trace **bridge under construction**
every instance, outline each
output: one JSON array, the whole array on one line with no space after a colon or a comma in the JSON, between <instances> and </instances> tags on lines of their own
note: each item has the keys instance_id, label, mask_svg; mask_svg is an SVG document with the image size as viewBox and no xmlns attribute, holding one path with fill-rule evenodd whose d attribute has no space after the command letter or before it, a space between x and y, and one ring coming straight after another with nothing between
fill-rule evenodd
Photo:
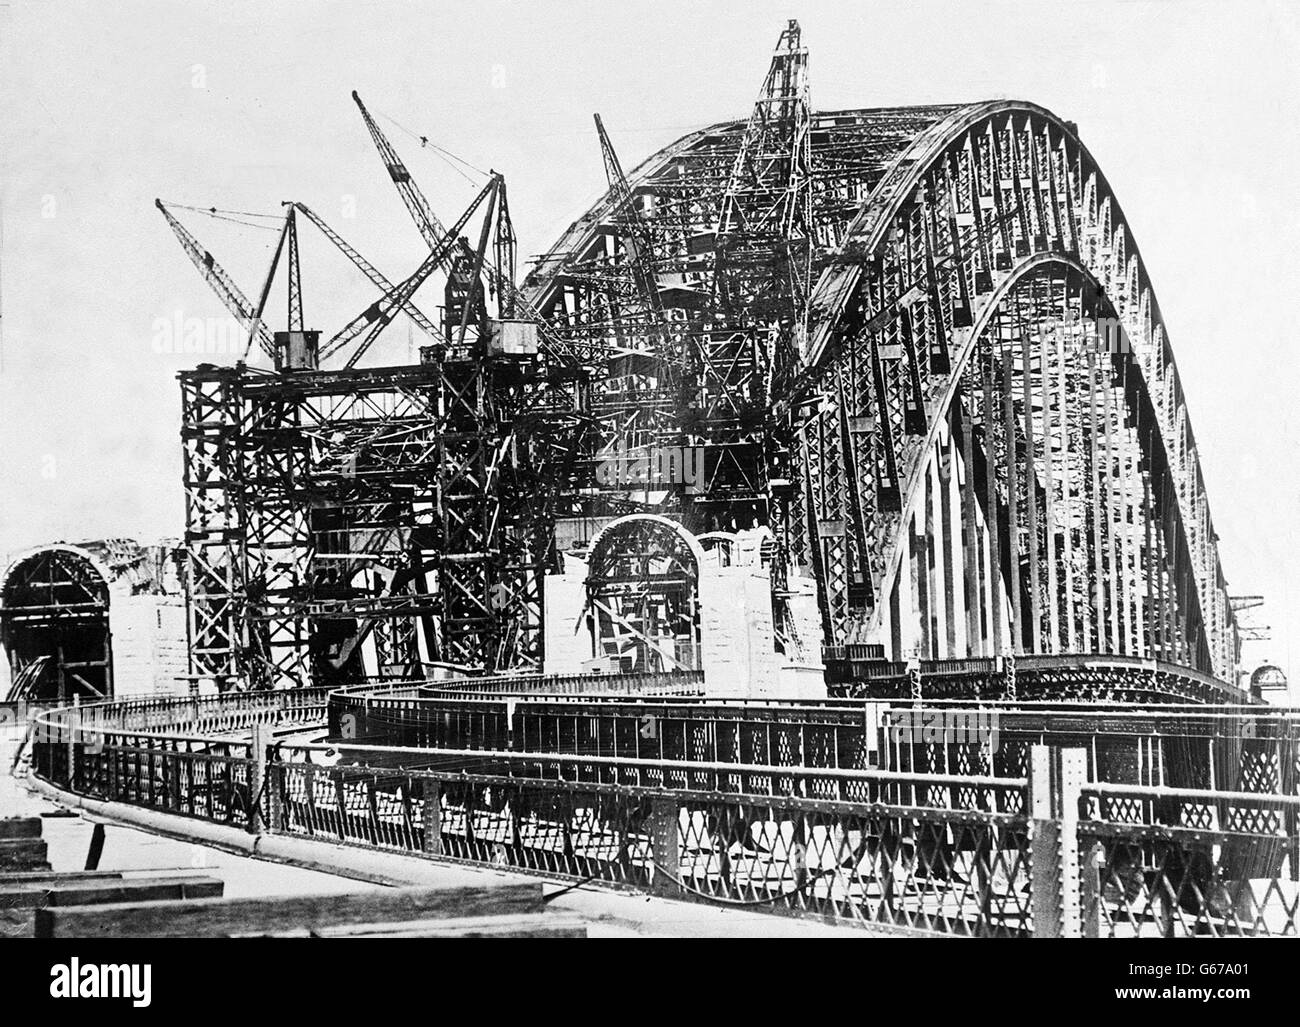
<instances>
[{"instance_id":1,"label":"bridge under construction","mask_svg":"<svg viewBox=\"0 0 1300 1027\"><path fill-rule=\"evenodd\" d=\"M601 118L595 120L609 189L516 284L516 243L503 177L493 174L469 208L446 226L359 97L354 98L387 172L430 250L411 275L392 283L304 204L288 204L270 273L252 302L166 205L158 204L196 265L274 366L203 367L183 374L187 578L192 673L253 689L426 676L432 664L485 673L703 672L707 692L781 695L868 684L876 661L991 660L1006 668L1023 656L1115 655L1177 666L1235 686L1239 643L1186 404L1153 285L1118 201L1072 124L1026 102L817 112L808 95L807 52L794 22L782 32L749 116L692 133L626 171ZM309 220L379 289L379 298L326 341L303 325L298 228ZM418 365L368 367L361 362L381 332L401 317L425 336ZM277 275L288 281L285 330L272 330L265 300ZM445 285L437 317L420 312L416 290L436 273ZM1087 694L1065 674L1061 694Z\"/></svg>"},{"instance_id":2,"label":"bridge under construction","mask_svg":"<svg viewBox=\"0 0 1300 1027\"><path fill-rule=\"evenodd\" d=\"M305 203L286 202L268 275L246 293L162 200L157 205L193 263L248 334L248 361L181 373L186 521L180 562L187 615L188 694L49 710L33 721L32 768L55 791L306 841L324 840L840 921L976 935L1294 935L1300 927L1300 713L1268 706L1238 684L1241 643L1183 390L1150 276L1117 198L1071 122L1022 100L819 112L811 103L801 28L782 30L752 108L626 166L600 116L594 125L609 188L521 277L504 176L493 171L463 213L443 221L361 98L352 96L383 166L429 250L409 276L391 281ZM299 230L310 225L348 258L378 296L329 338L304 319ZM375 365L376 340L404 321L423 336L419 363ZM279 280L289 300L283 328L273 327L267 300ZM424 314L416 297L427 281L442 283L436 313ZM26 631L45 614L36 597L21 618Z\"/></svg>"}]
</instances>

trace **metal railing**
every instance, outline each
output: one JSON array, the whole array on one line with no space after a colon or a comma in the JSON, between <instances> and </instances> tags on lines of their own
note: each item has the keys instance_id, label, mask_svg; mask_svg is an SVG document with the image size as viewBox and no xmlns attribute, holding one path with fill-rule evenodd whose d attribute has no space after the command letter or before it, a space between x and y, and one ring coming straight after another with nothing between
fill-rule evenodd
<instances>
[{"instance_id":1,"label":"metal railing","mask_svg":"<svg viewBox=\"0 0 1300 1027\"><path fill-rule=\"evenodd\" d=\"M1300 712L1254 705L1212 707L1196 704L1134 704L940 701L917 705L895 701L849 700L747 700L726 698L602 695L431 695L410 684L386 688L360 687L337 691L329 699L331 736L350 748L356 743L452 750L578 754L620 759L787 766L1011 777L1026 775L1032 745L1081 746L1088 751L1087 780L1295 795L1300 777ZM919 711L943 714L934 741L917 728Z\"/></svg>"},{"instance_id":2,"label":"metal railing","mask_svg":"<svg viewBox=\"0 0 1300 1027\"><path fill-rule=\"evenodd\" d=\"M112 722L182 723L191 700L170 700L171 705L108 704L50 711L33 720L33 766L38 777L78 794L246 828L597 882L687 899L957 934L1058 936L1296 935L1299 927L1297 816L1300 798L1277 790L1232 792L1090 780L1087 751L1031 746L1023 775L960 774L547 751L303 742L272 735L324 716L321 696L254 696L242 714L231 699L198 713L201 723L245 724L252 737L117 727Z\"/></svg>"},{"instance_id":3,"label":"metal railing","mask_svg":"<svg viewBox=\"0 0 1300 1027\"><path fill-rule=\"evenodd\" d=\"M493 773L476 773L463 751L360 746L347 750L349 758L453 761L457 766L441 769L335 764L340 752L328 744L274 743L260 713L255 713L250 757L232 740L107 728L105 712L84 707L53 712L33 742L36 775L78 794L264 831L311 837L641 889L681 898L958 934L1018 934L1030 931L1025 779L963 779L766 765L700 764L545 753L487 752Z\"/></svg>"},{"instance_id":4,"label":"metal railing","mask_svg":"<svg viewBox=\"0 0 1300 1027\"><path fill-rule=\"evenodd\" d=\"M527 695L532 694L558 695L571 694L575 695L624 693L639 695L697 695L703 693L704 673L693 671L602 674L538 675L484 675L441 679L426 683L420 688L420 694L433 697L471 693Z\"/></svg>"},{"instance_id":5,"label":"metal railing","mask_svg":"<svg viewBox=\"0 0 1300 1027\"><path fill-rule=\"evenodd\" d=\"M1109 784L1093 782L1082 786L1077 840L1081 867L1081 932L1090 937L1296 936L1300 927L1300 834L1296 833L1300 796Z\"/></svg>"},{"instance_id":6,"label":"metal railing","mask_svg":"<svg viewBox=\"0 0 1300 1027\"><path fill-rule=\"evenodd\" d=\"M614 784L413 771L385 775L370 769L285 763L271 771L283 787L269 819L276 830L548 875L631 887L676 897L962 934L1025 934L1030 921L1024 817L885 802L843 802L800 797L722 795L709 790L637 788ZM880 782L882 791L926 793L923 782ZM1002 782L1003 787L1023 789L1023 782Z\"/></svg>"}]
</instances>

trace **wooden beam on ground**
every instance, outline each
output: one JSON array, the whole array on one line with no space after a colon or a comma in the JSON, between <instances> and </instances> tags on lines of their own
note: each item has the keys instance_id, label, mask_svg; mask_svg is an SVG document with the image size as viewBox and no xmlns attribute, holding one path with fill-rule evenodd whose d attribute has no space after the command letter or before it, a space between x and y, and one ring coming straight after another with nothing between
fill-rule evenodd
<instances>
[{"instance_id":1,"label":"wooden beam on ground","mask_svg":"<svg viewBox=\"0 0 1300 1027\"><path fill-rule=\"evenodd\" d=\"M311 930L303 929L277 933L272 937L361 938L463 938L486 937L548 937L586 938L587 925L576 917L547 913L419 920L407 922L390 922L342 925Z\"/></svg>"},{"instance_id":2,"label":"wooden beam on ground","mask_svg":"<svg viewBox=\"0 0 1300 1027\"><path fill-rule=\"evenodd\" d=\"M199 937L268 934L296 927L315 930L351 923L411 922L420 920L537 913L544 909L541 882L478 887L388 889L351 894L229 899L200 899L169 903L117 903L94 906L54 907L37 911L36 937L90 938L99 937Z\"/></svg>"},{"instance_id":3,"label":"wooden beam on ground","mask_svg":"<svg viewBox=\"0 0 1300 1027\"><path fill-rule=\"evenodd\" d=\"M38 838L42 837L42 823L40 817L0 818L0 840Z\"/></svg>"},{"instance_id":4,"label":"wooden beam on ground","mask_svg":"<svg viewBox=\"0 0 1300 1027\"><path fill-rule=\"evenodd\" d=\"M116 875L93 879L59 880L53 875L54 879L15 882L0 882L0 937L34 937L36 913L42 908L87 907L103 904L138 903L164 904L183 899L219 898L224 892L224 881L199 875L126 879Z\"/></svg>"},{"instance_id":5,"label":"wooden beam on ground","mask_svg":"<svg viewBox=\"0 0 1300 1027\"><path fill-rule=\"evenodd\" d=\"M27 883L58 883L89 880L99 880L120 879L124 876L122 871L67 871L63 872L47 871L18 872L0 873L0 890L7 885L15 885Z\"/></svg>"},{"instance_id":6,"label":"wooden beam on ground","mask_svg":"<svg viewBox=\"0 0 1300 1027\"><path fill-rule=\"evenodd\" d=\"M26 884L15 886L0 886L0 906L11 907L27 904L37 908L81 906L116 903L135 903L220 898L224 893L224 882L218 878L203 876L166 877Z\"/></svg>"},{"instance_id":7,"label":"wooden beam on ground","mask_svg":"<svg viewBox=\"0 0 1300 1027\"><path fill-rule=\"evenodd\" d=\"M38 837L19 837L0 840L0 871L45 871L49 870L47 841Z\"/></svg>"}]
</instances>

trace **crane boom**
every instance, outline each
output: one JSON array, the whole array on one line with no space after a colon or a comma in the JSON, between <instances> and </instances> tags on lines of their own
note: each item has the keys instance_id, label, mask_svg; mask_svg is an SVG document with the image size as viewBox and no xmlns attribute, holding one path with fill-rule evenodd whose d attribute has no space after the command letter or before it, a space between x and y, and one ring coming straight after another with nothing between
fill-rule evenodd
<instances>
[{"instance_id":1,"label":"crane boom","mask_svg":"<svg viewBox=\"0 0 1300 1027\"><path fill-rule=\"evenodd\" d=\"M451 228L434 246L430 253L412 275L389 291L378 301L359 314L333 337L321 355L322 359L336 352L363 332L367 333L361 344L348 360L347 367L355 366L356 362L393 318L410 300L413 294L435 269L444 263L460 238L460 234L475 211L490 194L494 194L498 186L499 176L494 176Z\"/></svg>"},{"instance_id":2,"label":"crane boom","mask_svg":"<svg viewBox=\"0 0 1300 1027\"><path fill-rule=\"evenodd\" d=\"M252 323L254 327L250 328L250 337L244 352L245 360L251 347L255 331L263 326L263 316L286 240L291 236L293 229L292 208L286 216L267 274L264 280L257 304L252 313ZM296 261L296 241L290 245ZM292 283L290 289L290 303L292 306Z\"/></svg>"},{"instance_id":3,"label":"crane boom","mask_svg":"<svg viewBox=\"0 0 1300 1027\"><path fill-rule=\"evenodd\" d=\"M172 214L159 198L155 203L196 268L235 318L241 322L249 332L250 341L255 338L261 349L269 356L274 357L275 349L273 336L258 316L253 305L214 258Z\"/></svg>"},{"instance_id":4,"label":"crane boom","mask_svg":"<svg viewBox=\"0 0 1300 1027\"><path fill-rule=\"evenodd\" d=\"M614 209L617 217L620 213L629 232L625 235L624 244L628 251L634 281L645 303L655 315L660 327L663 327L663 310L655 267L655 246L650 227L637 206L628 181L599 114L594 114L594 119L600 143L608 183L615 199Z\"/></svg>"},{"instance_id":5,"label":"crane boom","mask_svg":"<svg viewBox=\"0 0 1300 1027\"><path fill-rule=\"evenodd\" d=\"M302 213L375 285L385 294L392 292L396 289L396 285L347 242L312 210L302 203L295 203L295 207ZM412 303L408 301L403 308L403 313L407 314L423 332L434 338L440 338L438 331L429 318Z\"/></svg>"},{"instance_id":6,"label":"crane boom","mask_svg":"<svg viewBox=\"0 0 1300 1027\"><path fill-rule=\"evenodd\" d=\"M387 138L374 121L357 92L353 90L352 97L360 111L366 126L392 180L423 237L432 250L448 233L434 214L426 198L413 179Z\"/></svg>"},{"instance_id":7,"label":"crane boom","mask_svg":"<svg viewBox=\"0 0 1300 1027\"><path fill-rule=\"evenodd\" d=\"M397 190L422 236L432 249L446 235L446 231L390 142L374 121L355 90L353 98L361 113L368 131ZM483 271L499 298L502 311L509 311L509 316L533 322L537 327L540 344L547 353L568 360L575 358L571 345L558 337L551 326L533 304L528 301L513 280L511 268L500 269L493 264L485 264ZM445 259L462 258L473 265L475 253L468 243L457 238Z\"/></svg>"}]
</instances>

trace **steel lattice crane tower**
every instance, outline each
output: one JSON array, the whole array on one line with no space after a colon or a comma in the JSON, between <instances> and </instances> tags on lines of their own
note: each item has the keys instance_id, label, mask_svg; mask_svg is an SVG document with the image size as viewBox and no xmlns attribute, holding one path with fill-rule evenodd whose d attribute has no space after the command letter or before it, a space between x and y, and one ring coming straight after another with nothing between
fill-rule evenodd
<instances>
[{"instance_id":1,"label":"steel lattice crane tower","mask_svg":"<svg viewBox=\"0 0 1300 1027\"><path fill-rule=\"evenodd\" d=\"M550 555L547 515L572 454L567 433L578 424L571 404L554 403L538 361L536 325L512 282L516 244L501 176L494 173L452 226L443 226L363 107L366 122L430 249L416 269L394 283L303 204L288 203L270 267L254 304L162 203L158 205L192 261L260 348L275 360L275 372L206 366L182 375L188 509L189 590L193 670L256 688L355 679L364 649L384 676L419 675L426 659L480 668L538 667L541 660L542 564ZM318 333L304 331L297 214L302 213L380 290L380 295L318 348ZM431 339L418 366L362 368L361 360L398 314L406 314ZM446 276L446 302L438 327L414 305L415 292L437 271ZM286 252L287 328L272 332L263 319L273 280ZM462 234L476 216L482 219L474 248Z\"/></svg>"},{"instance_id":2,"label":"steel lattice crane tower","mask_svg":"<svg viewBox=\"0 0 1300 1027\"><path fill-rule=\"evenodd\" d=\"M650 471L689 464L697 468L697 481L655 480L653 488L626 481L601 490L602 502L587 509L596 518L633 508L667 514L696 532L771 527L779 555L773 563L774 613L780 639L788 636L784 609L786 526L792 468L788 411L779 409L803 349L815 241L811 213L813 172L810 146L807 59L798 24L792 20L782 32L752 110L734 148L718 158L712 170L717 186L683 204L670 184L654 190L630 186L599 116L597 129L608 181L604 253L565 263L564 280L583 290L585 305L556 315L614 352L594 401L601 415L602 443L596 461L624 450L649 459Z\"/></svg>"}]
</instances>

